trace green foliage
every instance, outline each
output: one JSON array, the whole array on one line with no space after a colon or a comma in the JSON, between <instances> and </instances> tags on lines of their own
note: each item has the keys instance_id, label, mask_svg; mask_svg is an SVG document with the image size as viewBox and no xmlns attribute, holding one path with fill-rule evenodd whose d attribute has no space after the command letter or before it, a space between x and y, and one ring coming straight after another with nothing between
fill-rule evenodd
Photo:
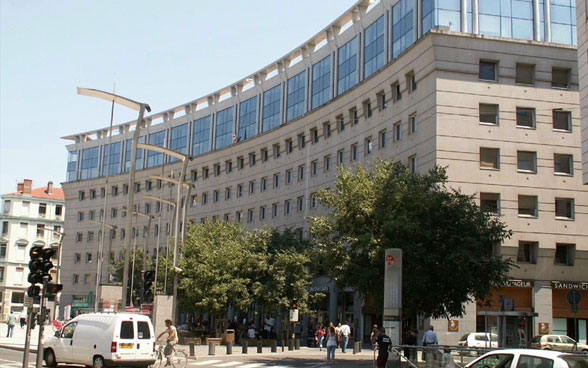
<instances>
[{"instance_id":1,"label":"green foliage","mask_svg":"<svg viewBox=\"0 0 588 368\"><path fill-rule=\"evenodd\" d=\"M513 262L492 255L492 244L500 243L512 234L502 221L481 211L471 197L446 186L447 177L444 169L436 167L425 175L412 173L403 164L380 161L367 169L359 167L354 171L341 168L333 191L319 190L317 200L333 210L326 216L310 218L311 232L314 236L317 262L336 280L339 287L350 286L375 301L375 307L381 310L383 302L384 258L386 248L401 248L403 252L403 309L408 316L420 314L438 317L463 315L463 302L487 297L493 287L504 285Z\"/></svg>"},{"instance_id":2,"label":"green foliage","mask_svg":"<svg viewBox=\"0 0 588 368\"><path fill-rule=\"evenodd\" d=\"M183 270L180 280L183 307L187 310L211 313L215 315L226 315L229 306L241 311L247 311L257 306L260 312L271 313L286 309L292 297L297 297L302 305L308 300L308 294L305 288L310 282L310 278L305 269L309 259L302 251L303 247L290 231L281 234L275 230L264 229L248 232L241 224L222 222L207 222L197 225L188 224L185 242L180 266Z\"/></svg>"}]
</instances>

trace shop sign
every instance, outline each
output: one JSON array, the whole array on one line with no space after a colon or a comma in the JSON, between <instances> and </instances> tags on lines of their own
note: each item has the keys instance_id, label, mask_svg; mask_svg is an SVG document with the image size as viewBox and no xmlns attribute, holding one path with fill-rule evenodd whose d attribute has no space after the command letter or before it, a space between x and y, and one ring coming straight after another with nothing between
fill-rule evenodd
<instances>
[{"instance_id":1,"label":"shop sign","mask_svg":"<svg viewBox=\"0 0 588 368\"><path fill-rule=\"evenodd\" d=\"M545 322L540 322L538 325L538 330L540 334L548 334L549 332L549 323Z\"/></svg>"},{"instance_id":2,"label":"shop sign","mask_svg":"<svg viewBox=\"0 0 588 368\"><path fill-rule=\"evenodd\" d=\"M329 286L309 286L308 288L307 286L307 291L310 293L325 293L329 292Z\"/></svg>"},{"instance_id":3,"label":"shop sign","mask_svg":"<svg viewBox=\"0 0 588 368\"><path fill-rule=\"evenodd\" d=\"M557 281L552 281L552 288L555 289L569 289L584 290L588 290L588 282L577 282Z\"/></svg>"},{"instance_id":4,"label":"shop sign","mask_svg":"<svg viewBox=\"0 0 588 368\"><path fill-rule=\"evenodd\" d=\"M85 301L82 301L74 300L71 305L72 308L87 308L89 307L89 303Z\"/></svg>"},{"instance_id":5,"label":"shop sign","mask_svg":"<svg viewBox=\"0 0 588 368\"><path fill-rule=\"evenodd\" d=\"M529 288L533 287L533 283L532 281L522 280L507 280L506 285L504 286L509 287L528 288Z\"/></svg>"}]
</instances>

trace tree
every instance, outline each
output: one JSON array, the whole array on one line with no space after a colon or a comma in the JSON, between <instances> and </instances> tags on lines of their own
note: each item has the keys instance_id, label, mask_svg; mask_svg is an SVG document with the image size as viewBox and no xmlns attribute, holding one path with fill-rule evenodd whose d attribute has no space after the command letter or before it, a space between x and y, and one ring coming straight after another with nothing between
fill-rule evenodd
<instances>
[{"instance_id":1,"label":"tree","mask_svg":"<svg viewBox=\"0 0 588 368\"><path fill-rule=\"evenodd\" d=\"M154 268L152 260L147 254L145 258L143 249L138 247L131 251L129 259L129 277L132 273L133 285L133 300L135 305L140 298L143 278L142 274L143 268L143 264L145 264L145 270L150 270ZM109 268L110 272L113 276L115 283L122 284L124 267L124 254L125 250L123 248L119 260L111 261ZM127 297L129 297L128 290L127 291ZM133 269L133 261L134 263L134 272ZM128 280L132 280L130 276Z\"/></svg>"},{"instance_id":2,"label":"tree","mask_svg":"<svg viewBox=\"0 0 588 368\"><path fill-rule=\"evenodd\" d=\"M504 286L513 262L492 254L493 246L504 241L511 233L500 219L481 211L470 196L447 186L446 169L435 167L426 174L411 173L402 163L379 161L368 168L358 167L353 171L345 168L340 169L334 190L319 190L316 200L332 209L326 216L310 218L311 232L314 236L316 259L340 287L351 286L374 302L377 310L383 309L384 257L386 248L401 248L403 252L403 313L411 318L418 314L436 317L463 316L465 302L486 299L493 287Z\"/></svg>"},{"instance_id":3,"label":"tree","mask_svg":"<svg viewBox=\"0 0 588 368\"><path fill-rule=\"evenodd\" d=\"M250 232L238 223L208 221L197 225L188 224L185 243L180 266L184 271L180 276L180 289L182 297L182 305L188 310L200 312L208 312L218 316L226 315L229 307L245 312L256 308L257 312L272 314L287 310L292 298L298 298L302 310L308 303L309 294L306 288L312 279L305 269L310 260L303 245L289 229L281 233L274 229L265 228Z\"/></svg>"}]
</instances>

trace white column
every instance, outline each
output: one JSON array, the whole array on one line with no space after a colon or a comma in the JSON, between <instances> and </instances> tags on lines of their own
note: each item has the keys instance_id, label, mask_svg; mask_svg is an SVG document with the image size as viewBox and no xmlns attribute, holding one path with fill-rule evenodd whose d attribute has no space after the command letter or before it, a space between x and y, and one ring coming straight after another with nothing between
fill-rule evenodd
<instances>
[{"instance_id":1,"label":"white column","mask_svg":"<svg viewBox=\"0 0 588 368\"><path fill-rule=\"evenodd\" d=\"M467 0L461 0L461 14L460 12L461 20L461 32L466 33L468 32L468 27L467 19L468 21L467 14Z\"/></svg>"},{"instance_id":2,"label":"white column","mask_svg":"<svg viewBox=\"0 0 588 368\"><path fill-rule=\"evenodd\" d=\"M413 0L413 29L417 31L413 33L413 44L417 39L421 37L422 33L422 21L421 23L422 15L422 9L420 5L419 7L419 1L417 0Z\"/></svg>"},{"instance_id":3,"label":"white column","mask_svg":"<svg viewBox=\"0 0 588 368\"><path fill-rule=\"evenodd\" d=\"M472 3L472 33L475 34L479 34L479 13L478 0L473 0Z\"/></svg>"},{"instance_id":4,"label":"white column","mask_svg":"<svg viewBox=\"0 0 588 368\"><path fill-rule=\"evenodd\" d=\"M540 17L539 0L533 0L533 18L534 36L534 40L539 41L540 39Z\"/></svg>"},{"instance_id":5,"label":"white column","mask_svg":"<svg viewBox=\"0 0 588 368\"><path fill-rule=\"evenodd\" d=\"M553 329L553 318L552 295L551 283L548 281L535 281L533 289L533 300L532 298L534 312L538 313L538 317L535 318L533 322L533 332L532 336L538 334L538 323L549 323L550 331Z\"/></svg>"},{"instance_id":6,"label":"white column","mask_svg":"<svg viewBox=\"0 0 588 368\"><path fill-rule=\"evenodd\" d=\"M544 22L545 30L544 29L545 36L545 40L543 41L550 42L551 42L551 23L550 4L550 0L544 0Z\"/></svg>"}]
</instances>

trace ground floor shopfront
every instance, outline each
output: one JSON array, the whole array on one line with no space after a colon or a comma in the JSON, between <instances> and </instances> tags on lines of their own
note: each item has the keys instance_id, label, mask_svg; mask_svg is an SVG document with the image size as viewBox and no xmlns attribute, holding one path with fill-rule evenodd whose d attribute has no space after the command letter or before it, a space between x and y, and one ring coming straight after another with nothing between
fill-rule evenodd
<instances>
[{"instance_id":1,"label":"ground floor shopfront","mask_svg":"<svg viewBox=\"0 0 588 368\"><path fill-rule=\"evenodd\" d=\"M456 345L460 337L471 332L491 332L501 335L501 346L520 347L526 346L532 337L543 334L558 334L570 336L580 342L587 343L588 299L588 282L569 282L561 280L546 281L528 280L510 280L505 288L495 290L488 300L466 305L466 314L462 318L434 320L423 319L418 330L425 330L430 324L435 327L441 344ZM571 308L566 296L570 290L576 290L580 296L577 313L572 313Z\"/></svg>"}]
</instances>

